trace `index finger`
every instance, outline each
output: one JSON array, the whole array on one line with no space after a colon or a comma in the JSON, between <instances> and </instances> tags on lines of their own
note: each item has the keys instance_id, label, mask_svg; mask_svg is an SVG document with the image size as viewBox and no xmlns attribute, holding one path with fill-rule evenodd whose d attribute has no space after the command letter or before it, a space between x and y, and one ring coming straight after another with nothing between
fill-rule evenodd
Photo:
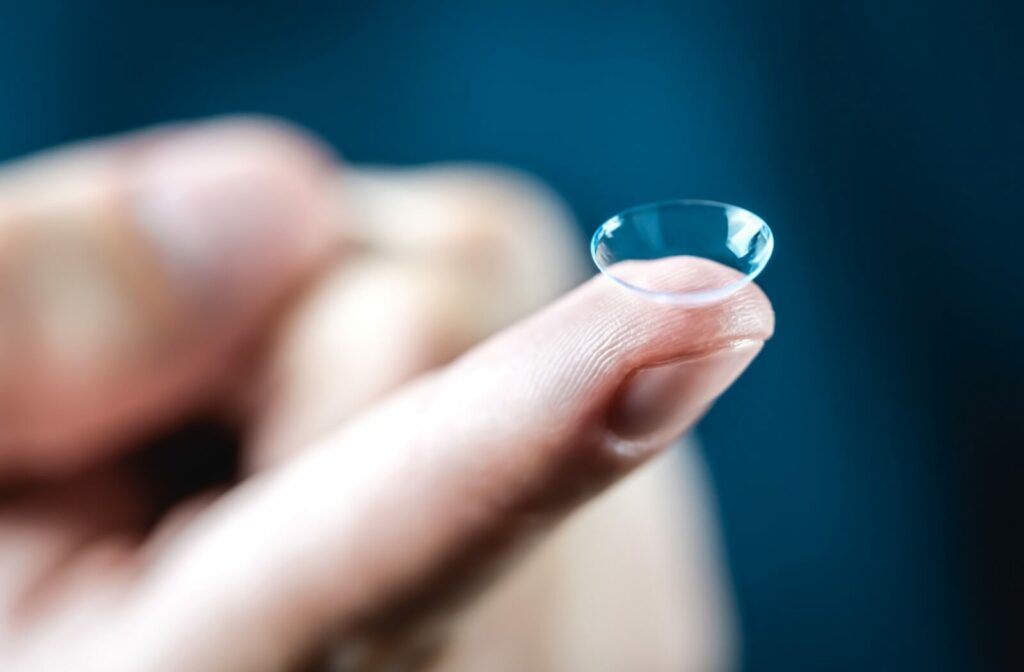
<instances>
[{"instance_id":1,"label":"index finger","mask_svg":"<svg viewBox=\"0 0 1024 672\"><path fill-rule=\"evenodd\" d=\"M485 570L652 455L689 427L747 366L773 331L773 315L768 301L756 286L748 286L719 305L690 310L644 302L598 278L437 373L420 381L362 415L282 468L242 486L163 552L130 616L134 635L156 670L165 659L192 669L280 669L333 627L350 635L358 629L401 627L476 581ZM732 271L709 262L669 258L645 270L681 287L698 285ZM258 646L224 647L224 641L258 642ZM204 625L211 620L222 625L214 632Z\"/></svg>"}]
</instances>

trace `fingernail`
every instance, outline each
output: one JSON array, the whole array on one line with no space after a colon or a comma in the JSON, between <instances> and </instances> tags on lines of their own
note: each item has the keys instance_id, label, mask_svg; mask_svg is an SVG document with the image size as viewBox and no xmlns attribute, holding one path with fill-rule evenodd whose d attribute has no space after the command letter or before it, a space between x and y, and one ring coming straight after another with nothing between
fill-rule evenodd
<instances>
[{"instance_id":1,"label":"fingernail","mask_svg":"<svg viewBox=\"0 0 1024 672\"><path fill-rule=\"evenodd\" d=\"M202 132L173 135L148 147L135 158L133 204L138 227L164 262L172 281L202 306L223 312L257 300L265 289L274 285L294 260L292 237L301 236L303 205L286 180L280 179L279 171L268 170L266 160L232 138L223 140ZM288 228L299 226L293 233Z\"/></svg>"},{"instance_id":2,"label":"fingernail","mask_svg":"<svg viewBox=\"0 0 1024 672\"><path fill-rule=\"evenodd\" d=\"M623 438L632 440L654 438L667 440L682 433L736 380L758 353L763 345L762 341L747 341L700 357L637 370L626 383L613 405L608 418L610 429Z\"/></svg>"}]
</instances>

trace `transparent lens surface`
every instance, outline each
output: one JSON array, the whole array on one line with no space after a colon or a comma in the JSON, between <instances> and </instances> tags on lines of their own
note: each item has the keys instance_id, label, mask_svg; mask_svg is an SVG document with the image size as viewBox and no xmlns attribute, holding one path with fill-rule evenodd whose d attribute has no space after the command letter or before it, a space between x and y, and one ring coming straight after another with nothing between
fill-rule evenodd
<instances>
[{"instance_id":1,"label":"transparent lens surface","mask_svg":"<svg viewBox=\"0 0 1024 672\"><path fill-rule=\"evenodd\" d=\"M700 200L674 200L634 207L614 216L599 227L593 237L591 247L592 256L599 269L618 284L655 301L685 305L700 305L724 299L757 276L767 264L774 246L772 232L762 219L748 210L724 203ZM714 261L735 270L734 274L713 273L706 284L682 290L658 285L657 279L637 280L646 276L634 272L637 263L681 256L697 257Z\"/></svg>"}]
</instances>

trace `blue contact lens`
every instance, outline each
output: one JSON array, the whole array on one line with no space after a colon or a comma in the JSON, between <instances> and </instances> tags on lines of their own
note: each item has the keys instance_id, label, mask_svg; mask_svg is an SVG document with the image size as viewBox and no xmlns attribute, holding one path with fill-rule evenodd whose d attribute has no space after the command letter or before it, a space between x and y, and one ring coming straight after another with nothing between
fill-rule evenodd
<instances>
[{"instance_id":1,"label":"blue contact lens","mask_svg":"<svg viewBox=\"0 0 1024 672\"><path fill-rule=\"evenodd\" d=\"M768 263L774 247L772 231L762 219L748 210L720 202L701 200L672 200L634 207L620 213L602 224L594 234L591 246L592 256L600 271L621 286L654 301L683 305L698 305L716 302L728 296L756 277ZM658 274L636 273L638 265L670 257L699 257L734 269L735 273L707 273L708 282L688 283L685 291L668 284L659 284Z\"/></svg>"}]
</instances>

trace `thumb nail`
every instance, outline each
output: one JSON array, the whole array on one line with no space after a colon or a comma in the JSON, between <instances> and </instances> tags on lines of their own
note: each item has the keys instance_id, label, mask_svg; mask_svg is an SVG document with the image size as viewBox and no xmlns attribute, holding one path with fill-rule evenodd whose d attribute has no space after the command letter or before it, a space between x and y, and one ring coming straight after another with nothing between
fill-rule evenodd
<instances>
[{"instance_id":1,"label":"thumb nail","mask_svg":"<svg viewBox=\"0 0 1024 672\"><path fill-rule=\"evenodd\" d=\"M308 190L269 159L265 150L242 143L235 136L219 140L215 134L198 132L171 136L137 154L133 200L137 225L165 266L172 282L202 308L224 313L263 299L267 290L281 284L282 278L294 266L307 229L310 207Z\"/></svg>"},{"instance_id":2,"label":"thumb nail","mask_svg":"<svg viewBox=\"0 0 1024 672\"><path fill-rule=\"evenodd\" d=\"M668 439L681 434L699 418L711 403L725 391L741 374L762 348L762 341L747 341L702 356L638 370L629 378L613 404L608 419L610 429L625 439Z\"/></svg>"}]
</instances>

